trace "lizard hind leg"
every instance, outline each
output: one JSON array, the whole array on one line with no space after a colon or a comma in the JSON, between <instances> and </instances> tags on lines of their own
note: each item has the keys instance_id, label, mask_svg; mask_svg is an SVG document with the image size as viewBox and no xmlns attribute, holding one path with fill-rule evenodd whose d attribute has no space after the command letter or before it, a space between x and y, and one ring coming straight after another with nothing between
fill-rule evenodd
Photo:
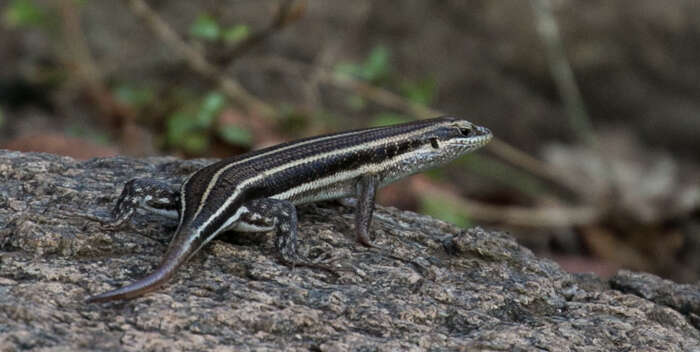
<instances>
[{"instance_id":1,"label":"lizard hind leg","mask_svg":"<svg viewBox=\"0 0 700 352\"><path fill-rule=\"evenodd\" d=\"M242 215L238 222L232 229L236 231L253 231L257 232L266 231L272 231L276 232L275 244L282 263L288 267L302 266L323 269L331 272L335 274L337 269L326 265L314 263L298 254L297 247L297 228L298 222L296 208L290 201L267 198L248 201L244 205L248 211Z\"/></svg>"},{"instance_id":2,"label":"lizard hind leg","mask_svg":"<svg viewBox=\"0 0 700 352\"><path fill-rule=\"evenodd\" d=\"M281 260L285 265L291 266L298 265L303 262L297 251L297 214L294 206L290 201L267 198L250 200L243 205L248 211L242 215L233 229L237 231L246 232L257 232L272 231L276 232L275 244Z\"/></svg>"}]
</instances>

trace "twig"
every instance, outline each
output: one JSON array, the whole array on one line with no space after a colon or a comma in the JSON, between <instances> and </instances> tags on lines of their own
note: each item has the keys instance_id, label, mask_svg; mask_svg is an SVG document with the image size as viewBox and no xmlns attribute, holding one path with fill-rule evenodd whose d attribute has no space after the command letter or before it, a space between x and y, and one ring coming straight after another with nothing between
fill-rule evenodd
<instances>
[{"instance_id":1,"label":"twig","mask_svg":"<svg viewBox=\"0 0 700 352\"><path fill-rule=\"evenodd\" d=\"M607 179L611 179L611 160L599 144L593 129L590 116L588 113L569 61L567 58L561 38L559 28L553 13L551 0L531 0L537 31L545 45L551 73L560 95L563 100L573 131L581 142L586 144L600 155L602 161L605 165L603 171L608 175ZM612 183L606 191L612 198L621 191Z\"/></svg>"},{"instance_id":2,"label":"twig","mask_svg":"<svg viewBox=\"0 0 700 352\"><path fill-rule=\"evenodd\" d=\"M514 226L531 227L570 227L596 223L601 217L601 211L593 207L588 206L574 207L561 206L551 207L540 207L496 206L462 198L454 193L429 183L425 183L415 190L419 197L436 197L444 201L454 208L466 214L470 217L481 221L502 223Z\"/></svg>"},{"instance_id":3,"label":"twig","mask_svg":"<svg viewBox=\"0 0 700 352\"><path fill-rule=\"evenodd\" d=\"M335 43L323 48L310 65L311 70L301 82L304 88L304 95L306 104L309 109L318 110L321 103L321 97L320 86L324 72L323 68L333 62L337 54L340 47L339 43Z\"/></svg>"},{"instance_id":4,"label":"twig","mask_svg":"<svg viewBox=\"0 0 700 352\"><path fill-rule=\"evenodd\" d=\"M426 118L433 117L445 114L420 104L409 101L398 95L388 90L367 83L356 79L348 75L333 73L330 69L326 69L321 77L325 82L341 88L347 89L355 92L363 97L381 105L401 111L418 118Z\"/></svg>"},{"instance_id":5,"label":"twig","mask_svg":"<svg viewBox=\"0 0 700 352\"><path fill-rule=\"evenodd\" d=\"M550 166L515 147L499 138L496 137L484 148L500 158L521 169L526 171L535 176L548 181L566 193L567 196L580 196L579 188L573 187L566 181L566 177L556 168Z\"/></svg>"},{"instance_id":6,"label":"twig","mask_svg":"<svg viewBox=\"0 0 700 352\"><path fill-rule=\"evenodd\" d=\"M594 145L596 140L591 121L571 67L566 55L560 35L559 28L552 12L552 5L550 0L531 0L537 31L545 45L551 73L564 104L574 131L581 141L590 145Z\"/></svg>"},{"instance_id":7,"label":"twig","mask_svg":"<svg viewBox=\"0 0 700 352\"><path fill-rule=\"evenodd\" d=\"M274 19L267 27L249 36L231 48L217 55L212 61L221 67L225 67L231 64L231 62L245 54L248 51L264 41L273 34L281 30L288 25L298 19L306 8L306 1L284 0L278 9Z\"/></svg>"},{"instance_id":8,"label":"twig","mask_svg":"<svg viewBox=\"0 0 700 352\"><path fill-rule=\"evenodd\" d=\"M384 106L390 107L418 118L425 118L437 116L446 115L445 113L407 100L400 96L385 89L368 84L345 75L340 75L327 71L323 77L327 83L340 87L352 90L365 98L373 101ZM568 185L563 183L564 178L554 169L545 163L516 148L503 140L496 137L492 141L487 147L491 152L509 163L529 172L531 174L544 179L548 180L572 193L575 193Z\"/></svg>"},{"instance_id":9,"label":"twig","mask_svg":"<svg viewBox=\"0 0 700 352\"><path fill-rule=\"evenodd\" d=\"M352 90L365 98L380 104L403 112L418 118L425 118L446 115L446 113L409 101L402 97L385 89L362 82L346 75L335 74L327 70L323 77L325 82L340 87ZM528 172L533 175L549 181L565 190L570 194L578 194L565 181L564 177L555 169L497 137L496 136L486 148L494 154L507 162Z\"/></svg>"},{"instance_id":10,"label":"twig","mask_svg":"<svg viewBox=\"0 0 700 352\"><path fill-rule=\"evenodd\" d=\"M597 223L600 218L600 213L593 207L587 206L571 207L565 206L543 207L496 206L461 198L459 202L452 203L472 218L484 221L502 223L514 226L531 227L568 227L579 226Z\"/></svg>"},{"instance_id":11,"label":"twig","mask_svg":"<svg viewBox=\"0 0 700 352\"><path fill-rule=\"evenodd\" d=\"M149 26L152 31L165 43L183 57L192 69L207 78L216 83L224 93L234 101L239 104L251 114L266 117L274 117L277 113L276 109L251 94L240 85L237 81L230 77L219 68L208 61L203 54L193 47L188 44L154 11L142 0L129 0L130 7L134 14L142 18Z\"/></svg>"},{"instance_id":12,"label":"twig","mask_svg":"<svg viewBox=\"0 0 700 352\"><path fill-rule=\"evenodd\" d=\"M61 15L62 33L69 57L73 62L66 65L73 68L73 72L86 87L87 93L101 111L100 115L107 124L124 126L135 119L135 112L128 107L115 100L111 92L104 84L102 74L89 49L81 27L78 4L71 0L60 0L58 3Z\"/></svg>"}]
</instances>

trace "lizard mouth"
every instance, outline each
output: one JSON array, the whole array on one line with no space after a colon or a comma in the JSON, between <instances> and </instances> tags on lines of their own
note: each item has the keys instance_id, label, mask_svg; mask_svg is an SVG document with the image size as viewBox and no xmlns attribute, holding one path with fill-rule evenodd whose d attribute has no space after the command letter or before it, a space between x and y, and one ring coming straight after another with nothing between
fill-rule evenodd
<instances>
[{"instance_id":1,"label":"lizard mouth","mask_svg":"<svg viewBox=\"0 0 700 352\"><path fill-rule=\"evenodd\" d=\"M460 132L464 135L464 138L457 139L458 143L469 147L475 149L483 146L487 144L492 140L493 136L492 132L487 128L480 126L473 125L471 128L460 128Z\"/></svg>"}]
</instances>

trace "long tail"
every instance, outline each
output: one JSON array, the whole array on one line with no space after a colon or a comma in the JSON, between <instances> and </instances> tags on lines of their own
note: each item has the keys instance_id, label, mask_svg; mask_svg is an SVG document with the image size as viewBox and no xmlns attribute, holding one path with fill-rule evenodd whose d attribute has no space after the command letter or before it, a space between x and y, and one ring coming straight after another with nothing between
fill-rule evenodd
<instances>
[{"instance_id":1,"label":"long tail","mask_svg":"<svg viewBox=\"0 0 700 352\"><path fill-rule=\"evenodd\" d=\"M162 286L172 277L179 267L198 251L201 247L197 244L185 240L187 236L175 236L176 239L182 239L185 241L174 241L170 246L163 260L156 270L147 276L135 282L121 288L96 295L89 298L85 301L89 303L98 302L104 302L116 300L125 300L134 298L155 290Z\"/></svg>"}]
</instances>

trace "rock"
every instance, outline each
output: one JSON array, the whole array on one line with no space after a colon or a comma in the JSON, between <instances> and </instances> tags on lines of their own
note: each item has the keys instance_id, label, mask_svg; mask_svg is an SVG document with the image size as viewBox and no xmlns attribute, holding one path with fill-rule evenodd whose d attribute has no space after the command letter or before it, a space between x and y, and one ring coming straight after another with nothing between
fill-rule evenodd
<instances>
[{"instance_id":1,"label":"rock","mask_svg":"<svg viewBox=\"0 0 700 352\"><path fill-rule=\"evenodd\" d=\"M506 234L477 228L465 230L423 215L382 207L377 209L372 228L378 250L355 245L353 230L353 210L331 202L299 206L301 253L313 259L333 258L335 263L353 270L336 274L309 268L289 269L277 261L271 234L224 234L186 264L166 288L131 301L102 304L85 304L86 296L121 286L145 275L159 262L176 224L173 220L146 214L137 216L130 225L116 230L104 229L97 221L76 214L105 218L126 181L134 177L151 177L175 184L208 161L182 161L170 158L129 159L120 157L80 162L56 155L1 151L0 162L0 352L28 349L157 351L162 350L406 350L654 350L677 351L700 350L700 334L697 329L697 286L679 285L653 280L645 274L620 273L612 285L592 275L569 275L549 260L536 257ZM684 292L686 299L658 299L658 292Z\"/></svg>"},{"instance_id":2,"label":"rock","mask_svg":"<svg viewBox=\"0 0 700 352\"><path fill-rule=\"evenodd\" d=\"M638 273L625 270L621 270L615 276L610 279L611 286L620 291L634 294L659 304L670 307L675 310L690 317L690 322L697 328L700 328L700 291L697 285L678 284L649 273Z\"/></svg>"}]
</instances>

